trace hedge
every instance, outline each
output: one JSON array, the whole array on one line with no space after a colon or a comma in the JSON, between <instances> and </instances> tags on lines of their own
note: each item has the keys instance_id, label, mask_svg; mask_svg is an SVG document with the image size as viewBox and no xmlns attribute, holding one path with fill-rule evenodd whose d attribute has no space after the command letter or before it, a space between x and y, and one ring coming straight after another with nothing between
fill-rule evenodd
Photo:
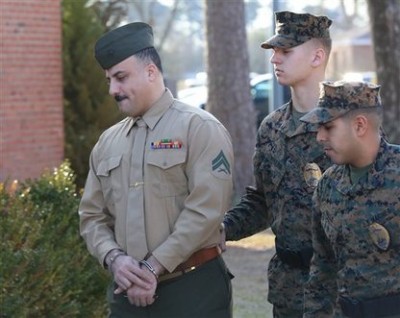
<instances>
[{"instance_id":1,"label":"hedge","mask_svg":"<svg viewBox=\"0 0 400 318\"><path fill-rule=\"evenodd\" d=\"M78 206L80 197L74 184L75 177L68 162L64 162L60 167L52 172L45 172L39 179L26 181L15 187L15 183L0 184L0 219L2 237L0 255L1 317L104 317L108 314L105 297L106 287L110 277L99 265L96 259L90 256L82 239L79 234Z\"/></svg>"}]
</instances>

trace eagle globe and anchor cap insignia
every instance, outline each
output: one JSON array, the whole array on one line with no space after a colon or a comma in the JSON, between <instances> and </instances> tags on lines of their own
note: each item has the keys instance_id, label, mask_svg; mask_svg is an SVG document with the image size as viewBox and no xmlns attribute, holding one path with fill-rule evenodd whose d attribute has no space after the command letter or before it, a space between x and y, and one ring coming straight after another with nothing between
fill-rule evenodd
<instances>
[{"instance_id":1,"label":"eagle globe and anchor cap insignia","mask_svg":"<svg viewBox=\"0 0 400 318\"><path fill-rule=\"evenodd\" d=\"M308 186L314 188L317 186L318 182L322 175L322 173L320 167L315 163L307 163L304 168L303 172L305 181Z\"/></svg>"},{"instance_id":2,"label":"eagle globe and anchor cap insignia","mask_svg":"<svg viewBox=\"0 0 400 318\"><path fill-rule=\"evenodd\" d=\"M390 234L386 228L382 225L378 223L375 222L370 225L369 226L369 233L371 238L373 242L380 250L384 251L388 250L390 243Z\"/></svg>"},{"instance_id":3,"label":"eagle globe and anchor cap insignia","mask_svg":"<svg viewBox=\"0 0 400 318\"><path fill-rule=\"evenodd\" d=\"M221 150L217 156L212 160L212 171L216 176L223 177L229 176L231 175L230 164L225 155L223 151Z\"/></svg>"}]
</instances>

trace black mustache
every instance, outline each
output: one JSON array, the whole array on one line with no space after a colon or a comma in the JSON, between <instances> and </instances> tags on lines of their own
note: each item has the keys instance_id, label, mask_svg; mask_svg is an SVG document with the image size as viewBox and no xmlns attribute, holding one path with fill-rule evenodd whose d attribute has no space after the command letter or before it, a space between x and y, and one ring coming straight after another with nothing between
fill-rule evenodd
<instances>
[{"instance_id":1,"label":"black mustache","mask_svg":"<svg viewBox=\"0 0 400 318\"><path fill-rule=\"evenodd\" d=\"M117 95L114 97L117 102L119 102L127 98L127 96L123 96Z\"/></svg>"}]
</instances>

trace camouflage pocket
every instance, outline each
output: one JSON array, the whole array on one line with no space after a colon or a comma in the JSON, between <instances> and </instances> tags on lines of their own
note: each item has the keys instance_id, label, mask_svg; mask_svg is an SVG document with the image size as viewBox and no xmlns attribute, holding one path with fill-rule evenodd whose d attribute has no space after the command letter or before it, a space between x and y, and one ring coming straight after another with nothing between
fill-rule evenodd
<instances>
[{"instance_id":1,"label":"camouflage pocket","mask_svg":"<svg viewBox=\"0 0 400 318\"><path fill-rule=\"evenodd\" d=\"M324 212L321 216L321 224L329 241L334 245L335 241L336 243L339 235L338 226L334 224L333 220L325 213Z\"/></svg>"}]
</instances>

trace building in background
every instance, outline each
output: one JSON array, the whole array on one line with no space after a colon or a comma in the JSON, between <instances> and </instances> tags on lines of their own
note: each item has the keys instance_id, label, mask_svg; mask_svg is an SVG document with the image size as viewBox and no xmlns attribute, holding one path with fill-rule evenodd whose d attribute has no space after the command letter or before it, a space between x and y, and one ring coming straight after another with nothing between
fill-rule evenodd
<instances>
[{"instance_id":1,"label":"building in background","mask_svg":"<svg viewBox=\"0 0 400 318\"><path fill-rule=\"evenodd\" d=\"M376 82L376 65L374 57L374 53L372 43L370 26L368 25L362 28L356 28L352 30L333 35L333 44L330 59L327 70L327 79L338 80L343 79L360 81L360 80Z\"/></svg>"},{"instance_id":2,"label":"building in background","mask_svg":"<svg viewBox=\"0 0 400 318\"><path fill-rule=\"evenodd\" d=\"M0 0L0 160L0 182L9 179L20 179L35 178L41 175L45 169L51 169L59 165L63 161L64 138L63 115L62 62L61 1L53 0Z\"/></svg>"}]
</instances>

